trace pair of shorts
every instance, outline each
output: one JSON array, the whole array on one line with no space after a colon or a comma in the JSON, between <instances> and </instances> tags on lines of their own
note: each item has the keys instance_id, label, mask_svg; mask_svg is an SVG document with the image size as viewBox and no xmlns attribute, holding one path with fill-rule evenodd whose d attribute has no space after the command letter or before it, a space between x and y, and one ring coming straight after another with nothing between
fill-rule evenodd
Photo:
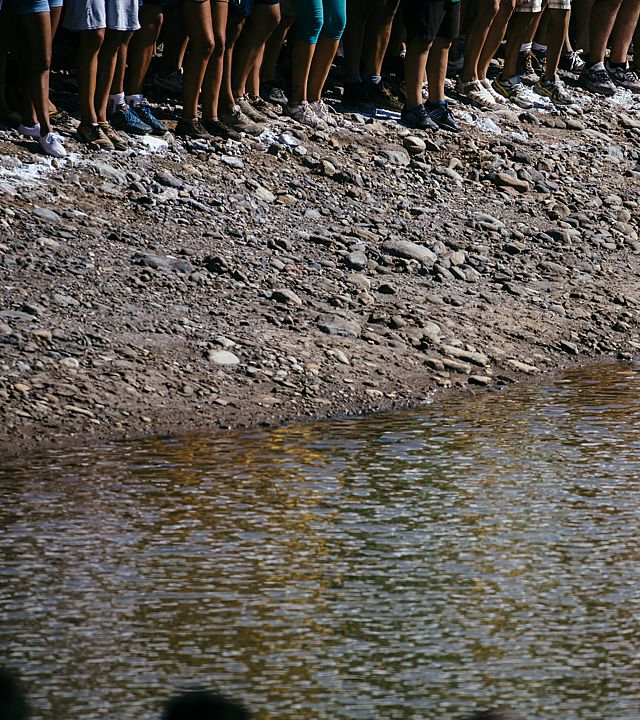
<instances>
[{"instance_id":1,"label":"pair of shorts","mask_svg":"<svg viewBox=\"0 0 640 720\"><path fill-rule=\"evenodd\" d=\"M269 5L276 5L280 3L280 0L229 0L229 15L235 17L249 17L253 9L254 4Z\"/></svg>"},{"instance_id":2,"label":"pair of shorts","mask_svg":"<svg viewBox=\"0 0 640 720\"><path fill-rule=\"evenodd\" d=\"M404 0L404 19L408 40L417 38L426 42L431 42L437 37L447 39L454 39L458 37L460 30L460 2L448 0Z\"/></svg>"},{"instance_id":3,"label":"pair of shorts","mask_svg":"<svg viewBox=\"0 0 640 720\"><path fill-rule=\"evenodd\" d=\"M8 5L14 12L17 15L25 15L37 13L43 13L50 12L51 9L58 8L63 6L63 0L9 0Z\"/></svg>"},{"instance_id":4,"label":"pair of shorts","mask_svg":"<svg viewBox=\"0 0 640 720\"><path fill-rule=\"evenodd\" d=\"M64 23L64 27L72 31L82 31L102 29L131 32L139 29L140 25L138 20L139 0L67 0Z\"/></svg>"},{"instance_id":5,"label":"pair of shorts","mask_svg":"<svg viewBox=\"0 0 640 720\"><path fill-rule=\"evenodd\" d=\"M543 7L543 0L516 0L515 12L536 13L542 12ZM571 10L571 0L548 0L547 5L548 9L567 10Z\"/></svg>"}]
</instances>

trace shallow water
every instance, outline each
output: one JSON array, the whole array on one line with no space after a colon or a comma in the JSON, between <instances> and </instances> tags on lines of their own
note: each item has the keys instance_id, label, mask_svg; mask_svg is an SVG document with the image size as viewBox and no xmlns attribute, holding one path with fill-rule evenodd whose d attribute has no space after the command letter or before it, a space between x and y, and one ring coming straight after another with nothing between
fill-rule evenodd
<instances>
[{"instance_id":1,"label":"shallow water","mask_svg":"<svg viewBox=\"0 0 640 720\"><path fill-rule=\"evenodd\" d=\"M155 719L168 692L189 684L202 683L247 700L261 718L459 718L474 707L501 704L532 718L637 720L640 703L640 367L615 365L575 371L547 384L451 400L418 411L343 421L294 425L278 429L50 452L0 470L0 662L19 669L31 692L36 718Z\"/></svg>"}]
</instances>

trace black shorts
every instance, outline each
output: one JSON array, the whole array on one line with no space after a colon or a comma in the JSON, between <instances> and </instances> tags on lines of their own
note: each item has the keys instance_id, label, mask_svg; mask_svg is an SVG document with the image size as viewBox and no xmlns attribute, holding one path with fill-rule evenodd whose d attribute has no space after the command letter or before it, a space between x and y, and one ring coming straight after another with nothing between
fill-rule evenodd
<instances>
[{"instance_id":1,"label":"black shorts","mask_svg":"<svg viewBox=\"0 0 640 720\"><path fill-rule=\"evenodd\" d=\"M460 29L460 2L452 2L448 0L404 0L404 21L406 26L408 41L415 37L429 43L437 37L448 39L454 39L458 37Z\"/></svg>"}]
</instances>

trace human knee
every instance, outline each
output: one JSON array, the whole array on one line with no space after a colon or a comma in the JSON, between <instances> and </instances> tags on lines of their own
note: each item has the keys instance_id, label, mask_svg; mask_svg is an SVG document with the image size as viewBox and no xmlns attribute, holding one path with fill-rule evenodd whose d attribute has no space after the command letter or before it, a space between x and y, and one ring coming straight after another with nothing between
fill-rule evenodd
<instances>
[{"instance_id":1,"label":"human knee","mask_svg":"<svg viewBox=\"0 0 640 720\"><path fill-rule=\"evenodd\" d=\"M298 24L297 37L302 42L312 44L316 44L324 24L324 14L321 6L316 5L312 8L308 9L304 16L298 16Z\"/></svg>"},{"instance_id":2,"label":"human knee","mask_svg":"<svg viewBox=\"0 0 640 720\"><path fill-rule=\"evenodd\" d=\"M345 28L347 19L346 14L346 2L333 2L329 12L325 14L322 30L323 35L335 40L340 40Z\"/></svg>"},{"instance_id":3,"label":"human knee","mask_svg":"<svg viewBox=\"0 0 640 720\"><path fill-rule=\"evenodd\" d=\"M90 52L95 52L99 50L104 42L105 38L105 29L98 29L96 30L86 31L81 33L80 43L84 49Z\"/></svg>"}]
</instances>

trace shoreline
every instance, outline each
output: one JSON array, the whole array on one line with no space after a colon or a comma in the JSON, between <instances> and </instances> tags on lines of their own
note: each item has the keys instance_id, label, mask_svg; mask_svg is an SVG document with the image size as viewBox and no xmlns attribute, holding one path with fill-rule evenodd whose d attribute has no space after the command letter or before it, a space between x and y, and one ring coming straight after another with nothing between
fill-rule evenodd
<instances>
[{"instance_id":1,"label":"shoreline","mask_svg":"<svg viewBox=\"0 0 640 720\"><path fill-rule=\"evenodd\" d=\"M134 140L126 154L78 154L56 167L0 128L0 456L7 459L39 447L180 434L408 408L438 393L505 385L579 364L639 355L640 255L639 225L640 173L633 171L640 153L640 124L616 106L590 97L591 104L570 115L547 111L482 113L463 107L463 133L430 137L392 123L347 114L347 126L330 134L313 133L286 119L274 122L263 138L236 143L184 144L171 136L154 142Z\"/></svg>"}]
</instances>

